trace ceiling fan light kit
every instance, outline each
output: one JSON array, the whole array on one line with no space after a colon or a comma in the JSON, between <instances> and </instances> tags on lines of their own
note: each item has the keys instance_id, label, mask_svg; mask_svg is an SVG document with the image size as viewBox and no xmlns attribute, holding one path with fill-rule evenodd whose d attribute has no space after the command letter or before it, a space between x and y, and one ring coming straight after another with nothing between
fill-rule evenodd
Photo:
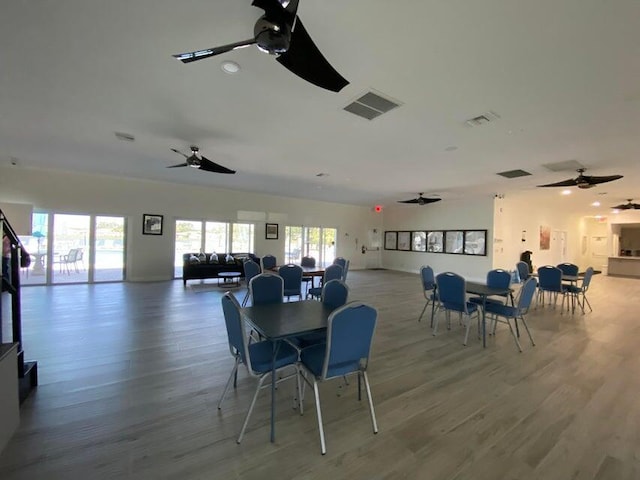
<instances>
[{"instance_id":1,"label":"ceiling fan light kit","mask_svg":"<svg viewBox=\"0 0 640 480\"><path fill-rule=\"evenodd\" d=\"M199 148L196 146L191 146L191 155L189 156L174 148L170 148L174 152L185 157L185 162L178 164L169 166L166 168L191 167L197 169L214 173L227 174L235 174L235 171L211 161L199 153Z\"/></svg>"}]
</instances>

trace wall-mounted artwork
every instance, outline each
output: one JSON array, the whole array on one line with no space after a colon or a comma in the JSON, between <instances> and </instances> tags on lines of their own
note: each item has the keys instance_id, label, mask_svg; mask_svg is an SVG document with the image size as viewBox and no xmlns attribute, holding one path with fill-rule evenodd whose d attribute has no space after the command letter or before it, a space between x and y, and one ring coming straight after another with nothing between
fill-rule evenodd
<instances>
[{"instance_id":1,"label":"wall-mounted artwork","mask_svg":"<svg viewBox=\"0 0 640 480\"><path fill-rule=\"evenodd\" d=\"M162 235L163 231L163 215L147 214L143 214L143 235Z\"/></svg>"},{"instance_id":2,"label":"wall-mounted artwork","mask_svg":"<svg viewBox=\"0 0 640 480\"><path fill-rule=\"evenodd\" d=\"M470 255L486 255L486 240L487 230L468 230L464 232L464 253Z\"/></svg>"},{"instance_id":3,"label":"wall-mounted artwork","mask_svg":"<svg viewBox=\"0 0 640 480\"><path fill-rule=\"evenodd\" d=\"M551 234L551 230L549 226L540 226L540 250L549 250L550 248Z\"/></svg>"},{"instance_id":4,"label":"wall-mounted artwork","mask_svg":"<svg viewBox=\"0 0 640 480\"><path fill-rule=\"evenodd\" d=\"M427 244L426 238L426 234L427 235L425 231L412 231L411 249L412 251L425 252Z\"/></svg>"},{"instance_id":5,"label":"wall-mounted artwork","mask_svg":"<svg viewBox=\"0 0 640 480\"><path fill-rule=\"evenodd\" d=\"M443 231L429 231L427 234L427 252L441 253L444 252L444 235Z\"/></svg>"},{"instance_id":6,"label":"wall-mounted artwork","mask_svg":"<svg viewBox=\"0 0 640 480\"><path fill-rule=\"evenodd\" d=\"M464 236L463 231L459 230L449 230L445 232L445 253L463 254L463 246Z\"/></svg>"},{"instance_id":7,"label":"wall-mounted artwork","mask_svg":"<svg viewBox=\"0 0 640 480\"><path fill-rule=\"evenodd\" d=\"M395 231L386 231L385 234L385 242L384 246L385 250L397 250L397 232Z\"/></svg>"},{"instance_id":8,"label":"wall-mounted artwork","mask_svg":"<svg viewBox=\"0 0 640 480\"><path fill-rule=\"evenodd\" d=\"M397 246L398 250L409 251L411 248L411 232L407 231L398 232L397 241Z\"/></svg>"}]
</instances>

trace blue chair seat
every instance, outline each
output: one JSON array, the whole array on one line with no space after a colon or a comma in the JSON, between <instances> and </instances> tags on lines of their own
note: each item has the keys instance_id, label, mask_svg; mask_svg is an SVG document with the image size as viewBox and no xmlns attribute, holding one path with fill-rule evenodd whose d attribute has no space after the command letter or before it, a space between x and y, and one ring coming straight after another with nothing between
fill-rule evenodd
<instances>
[{"instance_id":1,"label":"blue chair seat","mask_svg":"<svg viewBox=\"0 0 640 480\"><path fill-rule=\"evenodd\" d=\"M326 343L320 343L303 349L300 354L300 360L305 366L314 376L319 377L321 376L326 352ZM332 376L341 376L353 372L359 368L359 361L348 360L350 361L339 362L331 365L331 372Z\"/></svg>"},{"instance_id":2,"label":"blue chair seat","mask_svg":"<svg viewBox=\"0 0 640 480\"><path fill-rule=\"evenodd\" d=\"M518 315L518 309L512 306L494 302L491 303L487 303L485 309L486 309L486 313L490 313L508 317L514 317Z\"/></svg>"},{"instance_id":3,"label":"blue chair seat","mask_svg":"<svg viewBox=\"0 0 640 480\"><path fill-rule=\"evenodd\" d=\"M263 342L252 343L248 345L252 368L255 372L262 373L266 373L272 370L272 364L271 364L273 349L273 345L271 341L261 341ZM275 365L276 369L289 364L295 363L298 358L298 354L295 348L285 342L281 342L277 354Z\"/></svg>"},{"instance_id":4,"label":"blue chair seat","mask_svg":"<svg viewBox=\"0 0 640 480\"><path fill-rule=\"evenodd\" d=\"M313 288L309 288L307 292L308 295L316 297L320 297L322 293L322 288L320 287L311 287Z\"/></svg>"},{"instance_id":5,"label":"blue chair seat","mask_svg":"<svg viewBox=\"0 0 640 480\"><path fill-rule=\"evenodd\" d=\"M468 315L476 312L478 308L478 304L473 303L469 302L466 302L467 311ZM461 305L451 304L446 303L448 302L442 302L444 308L447 309L455 311L461 311Z\"/></svg>"}]
</instances>

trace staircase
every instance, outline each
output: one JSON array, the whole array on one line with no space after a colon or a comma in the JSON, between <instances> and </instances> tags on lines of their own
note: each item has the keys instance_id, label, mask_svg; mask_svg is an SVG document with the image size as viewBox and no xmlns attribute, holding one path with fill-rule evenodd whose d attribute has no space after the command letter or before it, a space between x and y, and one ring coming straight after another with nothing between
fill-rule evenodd
<instances>
[{"instance_id":1,"label":"staircase","mask_svg":"<svg viewBox=\"0 0 640 480\"><path fill-rule=\"evenodd\" d=\"M20 266L28 265L30 258L4 214L0 209L0 228L3 233L3 243L6 234L11 247L10 258L4 258L4 250L3 254L2 291L0 295L0 343L17 343L17 369L19 396L20 403L22 403L37 384L37 362L33 361L25 362L22 346L22 329L20 283ZM3 304L9 298L11 303L10 308L11 313L12 335L11 340L4 339L2 334L3 316L8 309ZM8 273L5 269L4 262L8 262Z\"/></svg>"}]
</instances>

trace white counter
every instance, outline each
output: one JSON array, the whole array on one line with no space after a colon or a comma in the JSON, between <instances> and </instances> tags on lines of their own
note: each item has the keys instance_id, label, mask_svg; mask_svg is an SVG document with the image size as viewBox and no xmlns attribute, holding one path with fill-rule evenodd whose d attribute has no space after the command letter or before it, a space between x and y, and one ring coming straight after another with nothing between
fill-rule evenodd
<instances>
[{"instance_id":1,"label":"white counter","mask_svg":"<svg viewBox=\"0 0 640 480\"><path fill-rule=\"evenodd\" d=\"M608 275L616 276L639 277L640 279L640 257L626 256L617 256L615 257L609 257L608 262Z\"/></svg>"}]
</instances>

